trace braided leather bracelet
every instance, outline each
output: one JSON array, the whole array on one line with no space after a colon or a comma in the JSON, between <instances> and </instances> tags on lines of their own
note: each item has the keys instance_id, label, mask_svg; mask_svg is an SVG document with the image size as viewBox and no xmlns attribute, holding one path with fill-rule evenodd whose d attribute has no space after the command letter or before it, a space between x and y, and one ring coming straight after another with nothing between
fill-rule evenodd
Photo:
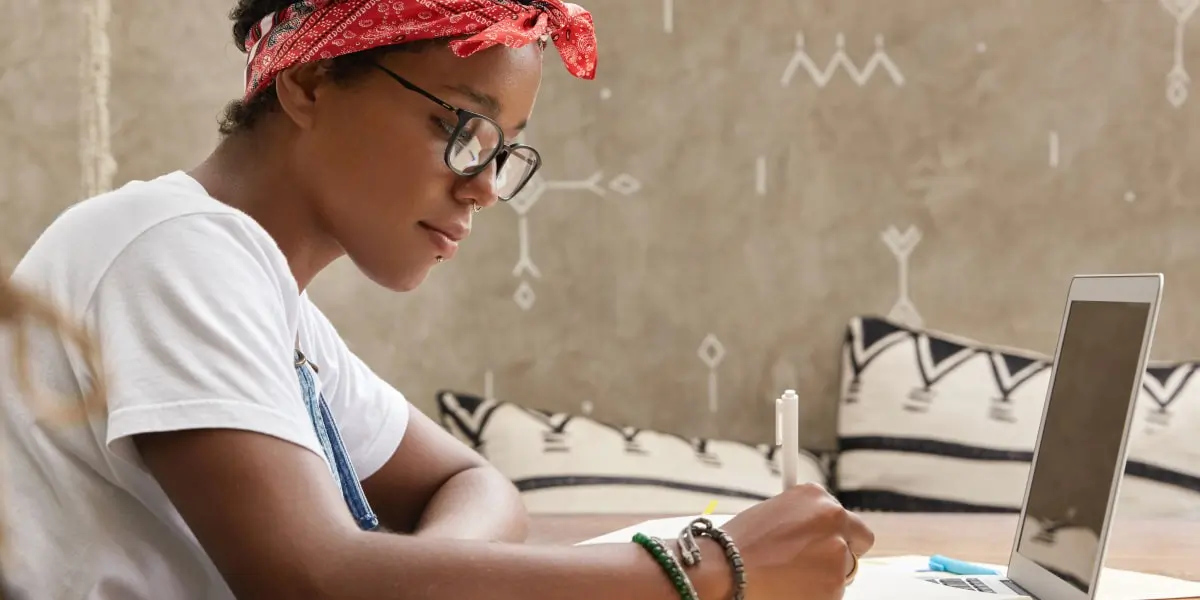
<instances>
[{"instance_id":1,"label":"braided leather bracelet","mask_svg":"<svg viewBox=\"0 0 1200 600\"><path fill-rule=\"evenodd\" d=\"M695 519L686 527L682 530L678 538L678 543L682 560L686 566L694 566L699 564L701 560L701 552L695 537L708 537L721 545L732 570L734 583L733 600L744 600L747 582L744 564L741 556L731 536L713 524L709 519L701 517Z\"/></svg>"}]
</instances>

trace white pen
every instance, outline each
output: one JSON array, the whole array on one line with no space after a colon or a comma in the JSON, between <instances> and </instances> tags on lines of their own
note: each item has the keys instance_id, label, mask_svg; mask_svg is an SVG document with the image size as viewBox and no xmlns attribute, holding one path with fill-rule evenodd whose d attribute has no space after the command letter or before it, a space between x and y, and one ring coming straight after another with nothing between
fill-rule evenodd
<instances>
[{"instance_id":1,"label":"white pen","mask_svg":"<svg viewBox=\"0 0 1200 600\"><path fill-rule=\"evenodd\" d=\"M795 390L785 390L783 397L776 400L776 434L777 442L780 446L782 482L784 491L798 484L799 460L799 398Z\"/></svg>"}]
</instances>

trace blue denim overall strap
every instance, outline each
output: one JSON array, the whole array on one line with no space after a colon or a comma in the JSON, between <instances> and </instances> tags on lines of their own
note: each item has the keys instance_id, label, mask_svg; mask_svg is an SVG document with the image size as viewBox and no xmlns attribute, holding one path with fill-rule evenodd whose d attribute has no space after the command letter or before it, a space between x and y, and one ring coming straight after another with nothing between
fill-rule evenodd
<instances>
[{"instance_id":1,"label":"blue denim overall strap","mask_svg":"<svg viewBox=\"0 0 1200 600\"><path fill-rule=\"evenodd\" d=\"M369 531L378 527L379 520L370 507L354 467L350 460L332 414L322 394L318 393L311 369L311 365L300 351L295 351L295 364L306 406L315 431L330 465L332 474L352 515L361 529Z\"/></svg>"}]
</instances>

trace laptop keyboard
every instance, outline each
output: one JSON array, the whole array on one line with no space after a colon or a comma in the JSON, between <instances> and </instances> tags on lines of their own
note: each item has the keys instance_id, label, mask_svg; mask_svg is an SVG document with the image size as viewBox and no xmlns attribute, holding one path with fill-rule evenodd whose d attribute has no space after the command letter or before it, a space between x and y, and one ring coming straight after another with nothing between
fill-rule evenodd
<instances>
[{"instance_id":1,"label":"laptop keyboard","mask_svg":"<svg viewBox=\"0 0 1200 600\"><path fill-rule=\"evenodd\" d=\"M942 578L932 580L935 582L942 585L968 591L976 591L986 593L997 593L977 578Z\"/></svg>"},{"instance_id":2,"label":"laptop keyboard","mask_svg":"<svg viewBox=\"0 0 1200 600\"><path fill-rule=\"evenodd\" d=\"M975 591L985 593L998 593L978 578L967 577L965 578L949 578L931 579L932 582L951 587L968 591ZM1029 593L1009 579L1001 579L1000 582L1010 589L1016 595L1028 596Z\"/></svg>"}]
</instances>

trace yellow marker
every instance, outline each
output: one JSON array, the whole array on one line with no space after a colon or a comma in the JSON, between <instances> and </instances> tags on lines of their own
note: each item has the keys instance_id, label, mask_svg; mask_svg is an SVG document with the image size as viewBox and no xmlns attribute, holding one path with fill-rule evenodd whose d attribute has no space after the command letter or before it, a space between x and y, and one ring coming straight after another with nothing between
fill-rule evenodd
<instances>
[{"instance_id":1,"label":"yellow marker","mask_svg":"<svg viewBox=\"0 0 1200 600\"><path fill-rule=\"evenodd\" d=\"M714 500L708 504L706 508L702 514L705 516L713 514L715 510L718 502Z\"/></svg>"}]
</instances>

